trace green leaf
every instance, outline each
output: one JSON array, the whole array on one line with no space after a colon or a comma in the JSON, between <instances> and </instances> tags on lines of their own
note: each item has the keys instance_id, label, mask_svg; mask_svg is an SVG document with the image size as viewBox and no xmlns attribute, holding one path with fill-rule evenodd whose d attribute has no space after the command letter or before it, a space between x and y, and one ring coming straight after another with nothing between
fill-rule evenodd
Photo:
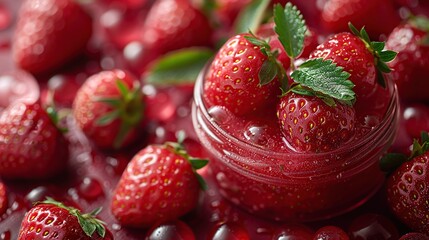
<instances>
[{"instance_id":1,"label":"green leaf","mask_svg":"<svg viewBox=\"0 0 429 240\"><path fill-rule=\"evenodd\" d=\"M269 83L277 76L278 72L278 66L276 62L275 61L271 61L267 59L262 65L260 70L258 74L258 76L260 80L259 84L262 85L268 84Z\"/></svg>"},{"instance_id":2,"label":"green leaf","mask_svg":"<svg viewBox=\"0 0 429 240\"><path fill-rule=\"evenodd\" d=\"M96 225L84 218L81 214L77 214L78 221L83 230L87 236L91 237L96 230Z\"/></svg>"},{"instance_id":3,"label":"green leaf","mask_svg":"<svg viewBox=\"0 0 429 240\"><path fill-rule=\"evenodd\" d=\"M235 33L239 34L240 33L244 33L249 31L256 32L264 18L265 13L271 1L269 0L254 0L249 4L245 8L241 10L234 23L234 27Z\"/></svg>"},{"instance_id":4,"label":"green leaf","mask_svg":"<svg viewBox=\"0 0 429 240\"><path fill-rule=\"evenodd\" d=\"M213 51L207 48L196 48L191 48L183 49L171 52L156 60L144 77L146 82L157 86L170 85L175 85L193 83L201 70L210 58L214 55Z\"/></svg>"},{"instance_id":5,"label":"green leaf","mask_svg":"<svg viewBox=\"0 0 429 240\"><path fill-rule=\"evenodd\" d=\"M114 120L119 118L120 114L121 113L117 110L115 110L110 112L109 112L97 119L96 124L101 126L105 126L109 124L114 121Z\"/></svg>"},{"instance_id":6,"label":"green leaf","mask_svg":"<svg viewBox=\"0 0 429 240\"><path fill-rule=\"evenodd\" d=\"M96 226L96 230L97 234L103 238L104 238L106 231L106 230L103 224L97 224Z\"/></svg>"},{"instance_id":7,"label":"green leaf","mask_svg":"<svg viewBox=\"0 0 429 240\"><path fill-rule=\"evenodd\" d=\"M110 106L115 108L121 105L122 104L122 100L120 98L104 97L98 97L94 98L94 101L101 102L109 105Z\"/></svg>"},{"instance_id":8,"label":"green leaf","mask_svg":"<svg viewBox=\"0 0 429 240\"><path fill-rule=\"evenodd\" d=\"M379 163L381 170L385 172L390 172L394 170L400 166L403 163L407 161L407 156L403 154L399 153L391 153L384 155L381 159Z\"/></svg>"},{"instance_id":9,"label":"green leaf","mask_svg":"<svg viewBox=\"0 0 429 240\"><path fill-rule=\"evenodd\" d=\"M371 41L371 45L373 49L377 52L381 52L384 48L385 47L385 43L383 42L377 42L373 41L372 43Z\"/></svg>"},{"instance_id":10,"label":"green leaf","mask_svg":"<svg viewBox=\"0 0 429 240\"><path fill-rule=\"evenodd\" d=\"M412 16L410 19L410 23L417 28L425 32L429 33L429 18L426 17L422 15L418 15L420 16Z\"/></svg>"},{"instance_id":11,"label":"green leaf","mask_svg":"<svg viewBox=\"0 0 429 240\"><path fill-rule=\"evenodd\" d=\"M208 160L206 159L190 158L189 159L189 160L194 170L195 169L200 169L207 165L208 164Z\"/></svg>"},{"instance_id":12,"label":"green leaf","mask_svg":"<svg viewBox=\"0 0 429 240\"><path fill-rule=\"evenodd\" d=\"M348 24L349 28L354 35L359 36L360 36L360 33L358 29L350 22L348 22Z\"/></svg>"},{"instance_id":13,"label":"green leaf","mask_svg":"<svg viewBox=\"0 0 429 240\"><path fill-rule=\"evenodd\" d=\"M296 82L315 91L341 101L349 101L353 102L355 99L355 94L353 90L354 84L349 80L350 74L344 71L342 67L338 67L330 60L325 61L321 58L306 60L299 68L292 73L291 76L294 80Z\"/></svg>"},{"instance_id":14,"label":"green leaf","mask_svg":"<svg viewBox=\"0 0 429 240\"><path fill-rule=\"evenodd\" d=\"M205 190L203 191L207 190L208 186L207 188L207 184L202 176L197 173L195 173L200 186L202 190Z\"/></svg>"},{"instance_id":15,"label":"green leaf","mask_svg":"<svg viewBox=\"0 0 429 240\"><path fill-rule=\"evenodd\" d=\"M397 55L398 54L394 51L386 50L387 51L383 51L379 53L380 60L383 62L389 62L393 60Z\"/></svg>"},{"instance_id":16,"label":"green leaf","mask_svg":"<svg viewBox=\"0 0 429 240\"><path fill-rule=\"evenodd\" d=\"M128 87L124 84L123 80L119 79L116 80L116 85L122 97L127 96L130 91L129 91Z\"/></svg>"},{"instance_id":17,"label":"green leaf","mask_svg":"<svg viewBox=\"0 0 429 240\"><path fill-rule=\"evenodd\" d=\"M283 46L288 56L293 59L299 56L303 49L304 44L304 40L307 29L304 18L301 13L297 8L297 7L288 2L284 8L279 4L275 5L274 9L274 13L275 31L278 35L279 39Z\"/></svg>"},{"instance_id":18,"label":"green leaf","mask_svg":"<svg viewBox=\"0 0 429 240\"><path fill-rule=\"evenodd\" d=\"M306 88L301 85L297 85L293 87L292 87L290 91L300 95L309 96L315 96L314 90L313 92L311 89Z\"/></svg>"},{"instance_id":19,"label":"green leaf","mask_svg":"<svg viewBox=\"0 0 429 240\"><path fill-rule=\"evenodd\" d=\"M381 72L386 73L390 73L392 71L385 62L381 61L380 61L378 62L377 63L377 67Z\"/></svg>"}]
</instances>

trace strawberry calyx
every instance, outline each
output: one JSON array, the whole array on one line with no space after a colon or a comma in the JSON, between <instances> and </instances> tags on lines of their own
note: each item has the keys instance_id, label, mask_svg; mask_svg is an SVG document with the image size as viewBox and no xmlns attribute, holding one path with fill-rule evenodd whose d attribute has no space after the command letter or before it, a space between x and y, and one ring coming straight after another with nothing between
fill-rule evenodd
<instances>
[{"instance_id":1,"label":"strawberry calyx","mask_svg":"<svg viewBox=\"0 0 429 240\"><path fill-rule=\"evenodd\" d=\"M68 211L69 213L77 218L80 225L87 236L92 238L94 233L96 232L99 236L104 237L106 233L106 230L104 225L105 223L97 218L95 217L101 212L102 208L101 207L96 209L93 211L89 213L82 214L78 209L64 205L64 204L53 199L49 197L48 197L43 201L39 203L50 204L51 204L64 209Z\"/></svg>"},{"instance_id":2,"label":"strawberry calyx","mask_svg":"<svg viewBox=\"0 0 429 240\"><path fill-rule=\"evenodd\" d=\"M58 128L59 131L63 133L67 133L69 131L68 130L63 121L69 114L70 113L70 109L63 109L57 110L54 99L54 92L55 91L51 90L47 92L47 102L45 107L44 107L46 112L54 125Z\"/></svg>"},{"instance_id":3,"label":"strawberry calyx","mask_svg":"<svg viewBox=\"0 0 429 240\"><path fill-rule=\"evenodd\" d=\"M191 165L193 171L198 180L201 189L205 190L207 189L207 185L205 181L202 176L197 173L197 170L202 168L208 164L208 160L207 159L195 158L189 155L185 149L183 143L186 137L184 132L183 131L179 131L177 135L177 142L167 142L163 145L174 153L180 156L181 156L188 161Z\"/></svg>"},{"instance_id":4,"label":"strawberry calyx","mask_svg":"<svg viewBox=\"0 0 429 240\"><path fill-rule=\"evenodd\" d=\"M371 41L369 36L364 27L362 27L360 31L350 22L348 22L349 28L353 34L361 39L365 44L367 48L371 53L374 57L374 61L377 71L377 79L379 84L384 88L386 85L383 73L389 73L393 70L385 63L391 62L396 56L397 52L389 50L384 50L385 46L385 42Z\"/></svg>"},{"instance_id":5,"label":"strawberry calyx","mask_svg":"<svg viewBox=\"0 0 429 240\"><path fill-rule=\"evenodd\" d=\"M258 74L259 81L260 79L259 85L265 85L271 82L277 77L279 77L282 84L282 88L284 90L288 88L288 86L283 84L288 84L286 71L281 63L276 59L279 54L278 50L273 51L267 41L261 39L256 36L250 31L250 35L245 37L248 41L254 45L259 46L260 50L267 58L263 63Z\"/></svg>"},{"instance_id":6,"label":"strawberry calyx","mask_svg":"<svg viewBox=\"0 0 429 240\"><path fill-rule=\"evenodd\" d=\"M380 167L383 171L387 172L391 172L397 168L405 162L409 161L418 156L422 155L428 151L429 149L429 136L428 132L421 132L420 141L418 139L414 139L413 141L412 150L409 156L404 155L406 154L398 153L389 153L384 156L383 157L380 161Z\"/></svg>"},{"instance_id":7,"label":"strawberry calyx","mask_svg":"<svg viewBox=\"0 0 429 240\"><path fill-rule=\"evenodd\" d=\"M128 132L134 128L139 125L143 117L143 110L144 106L142 102L142 98L143 98L140 87L140 84L134 84L133 89L129 89L121 79L117 79L116 84L118 89L120 93L120 97L101 97L94 100L107 104L114 109L101 117L97 119L96 124L100 126L105 126L113 122L114 120L119 119L120 121L120 127L119 132L114 141L113 147L116 149L120 148Z\"/></svg>"}]
</instances>

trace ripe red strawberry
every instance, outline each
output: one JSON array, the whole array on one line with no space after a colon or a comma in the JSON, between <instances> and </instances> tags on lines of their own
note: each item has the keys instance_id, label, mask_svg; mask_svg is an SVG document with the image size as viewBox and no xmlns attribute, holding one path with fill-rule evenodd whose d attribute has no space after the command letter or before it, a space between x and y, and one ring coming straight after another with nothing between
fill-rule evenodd
<instances>
[{"instance_id":1,"label":"ripe red strawberry","mask_svg":"<svg viewBox=\"0 0 429 240\"><path fill-rule=\"evenodd\" d=\"M387 183L387 190L388 202L391 209L398 218L400 220L409 227L414 230L422 233L429 234L428 215L429 217L429 206L428 202L429 196L429 189L428 185L429 179L429 136L423 132L421 144L415 139L413 146L413 150L411 156L394 171L389 177Z\"/></svg>"},{"instance_id":2,"label":"ripe red strawberry","mask_svg":"<svg viewBox=\"0 0 429 240\"><path fill-rule=\"evenodd\" d=\"M295 150L301 152L325 152L337 148L351 139L355 130L355 112L353 107L339 103L334 106L329 106L321 99L315 96L306 96L290 92L279 100L277 115L281 126L281 130L286 139Z\"/></svg>"},{"instance_id":3,"label":"ripe red strawberry","mask_svg":"<svg viewBox=\"0 0 429 240\"><path fill-rule=\"evenodd\" d=\"M116 149L126 146L135 140L142 125L144 109L144 99L141 93L140 82L128 72L117 69L112 70L103 71L89 77L77 92L76 97L73 103L73 114L77 124L89 139L97 146L101 148Z\"/></svg>"},{"instance_id":4,"label":"ripe red strawberry","mask_svg":"<svg viewBox=\"0 0 429 240\"><path fill-rule=\"evenodd\" d=\"M4 110L0 117L0 175L2 178L19 179L36 179L47 178L57 174L65 167L68 157L68 146L62 133L56 126L54 122L38 102L32 103L17 102Z\"/></svg>"},{"instance_id":5,"label":"ripe red strawberry","mask_svg":"<svg viewBox=\"0 0 429 240\"><path fill-rule=\"evenodd\" d=\"M100 239L108 240L113 239L111 233L105 228L104 223L95 217L101 209L100 209L88 214L83 214L77 209L65 205L52 199L48 199L40 203L39 203L27 212L21 223L18 240L39 239L72 239L81 240Z\"/></svg>"},{"instance_id":6,"label":"ripe red strawberry","mask_svg":"<svg viewBox=\"0 0 429 240\"><path fill-rule=\"evenodd\" d=\"M377 88L377 81L381 74L377 71L385 72L389 72L389 70L385 64L393 59L395 55L390 51L383 51L384 47L384 43L380 42L371 42L365 30L363 28L360 32L350 24L350 28L353 33L346 32L340 33L334 35L318 46L316 50L310 54L310 58L317 58L330 59L339 66L343 67L345 71L351 74L350 79L355 85L354 89L358 101L368 98L376 92ZM392 56L388 58L383 57L388 54L392 54Z\"/></svg>"},{"instance_id":7,"label":"ripe red strawberry","mask_svg":"<svg viewBox=\"0 0 429 240\"><path fill-rule=\"evenodd\" d=\"M382 34L388 35L391 30L399 24L401 20L398 13L393 6L392 1L388 0L331 0L326 2L322 10L322 23L329 32L339 32L348 30L348 22L353 22L358 28L365 27L370 35L375 38Z\"/></svg>"},{"instance_id":8,"label":"ripe red strawberry","mask_svg":"<svg viewBox=\"0 0 429 240\"><path fill-rule=\"evenodd\" d=\"M248 34L239 34L229 39L220 49L213 61L206 75L204 86L204 99L209 106L219 105L225 107L235 114L242 115L254 111L275 101L280 92L280 85L278 81L274 80L267 84L261 85L265 80L260 78L259 73L264 62L268 61L268 57L262 52L260 47L250 42L246 37L252 37Z\"/></svg>"},{"instance_id":9,"label":"ripe red strawberry","mask_svg":"<svg viewBox=\"0 0 429 240\"><path fill-rule=\"evenodd\" d=\"M26 0L22 5L19 12L18 21L15 32L14 41L12 41L13 58L17 65L26 70L33 73L40 73L53 70L64 65L83 51L92 33L92 21L90 17L75 0Z\"/></svg>"},{"instance_id":10,"label":"ripe red strawberry","mask_svg":"<svg viewBox=\"0 0 429 240\"><path fill-rule=\"evenodd\" d=\"M196 206L200 189L199 181L201 178L196 174L195 169L203 167L207 161L191 158L184 150L180 144L171 143L167 143L163 145L150 145L136 154L128 165L121 178L114 192L111 206L111 210L114 215L122 225L139 228L144 228L149 227L158 222L162 222L174 220L190 211Z\"/></svg>"},{"instance_id":11,"label":"ripe red strawberry","mask_svg":"<svg viewBox=\"0 0 429 240\"><path fill-rule=\"evenodd\" d=\"M159 0L154 3L148 13L141 31L142 32L141 43L143 50L140 55L132 59L128 59L133 68L139 73L143 73L145 69L151 62L167 52L184 48L196 46L212 46L212 28L207 17L200 10L196 8L187 0Z\"/></svg>"},{"instance_id":12,"label":"ripe red strawberry","mask_svg":"<svg viewBox=\"0 0 429 240\"><path fill-rule=\"evenodd\" d=\"M398 55L395 60L391 62L390 67L395 70L392 73L392 77L396 83L399 92L400 98L406 101L413 100L429 100L429 90L427 86L427 77L429 73L429 20L423 17L419 17L395 28L389 36L386 42L388 48L398 52Z\"/></svg>"}]
</instances>

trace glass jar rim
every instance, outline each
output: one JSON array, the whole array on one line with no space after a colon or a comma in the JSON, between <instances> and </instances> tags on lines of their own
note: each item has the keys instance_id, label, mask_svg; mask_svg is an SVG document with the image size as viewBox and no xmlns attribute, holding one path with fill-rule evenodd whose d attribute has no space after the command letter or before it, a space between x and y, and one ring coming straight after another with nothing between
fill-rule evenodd
<instances>
[{"instance_id":1,"label":"glass jar rim","mask_svg":"<svg viewBox=\"0 0 429 240\"><path fill-rule=\"evenodd\" d=\"M203 118L207 119L209 123L214 129L215 131L230 142L251 152L263 155L269 155L274 159L284 159L290 156L300 156L300 161L314 161L314 159L328 159L333 157L331 156L346 154L356 150L356 156L370 151L364 147L366 146L371 147L376 147L367 145L377 145L375 144L368 144L372 141L389 130L389 125L397 119L398 98L395 84L386 79L386 88L389 88L392 93L389 101L389 105L381 122L371 129L368 133L364 134L362 138L354 139L346 143L340 147L334 150L325 152L315 153L285 152L274 152L271 150L262 148L244 141L230 134L215 122L210 119L212 119L205 104L202 96L203 90L203 84L205 80L205 76L211 63L209 61L204 68L200 72L196 80L194 91L194 102L197 108L200 108Z\"/></svg>"}]
</instances>

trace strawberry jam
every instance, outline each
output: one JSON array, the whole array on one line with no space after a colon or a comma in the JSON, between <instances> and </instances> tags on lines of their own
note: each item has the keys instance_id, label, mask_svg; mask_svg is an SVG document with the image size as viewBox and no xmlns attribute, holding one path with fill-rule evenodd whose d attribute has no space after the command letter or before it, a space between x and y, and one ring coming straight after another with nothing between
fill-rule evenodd
<instances>
[{"instance_id":1,"label":"strawberry jam","mask_svg":"<svg viewBox=\"0 0 429 240\"><path fill-rule=\"evenodd\" d=\"M380 188L384 180L384 174L379 168L379 159L387 150L393 142L398 126L398 101L395 87L390 83L390 105L382 121L375 127L356 135L354 139L337 149L322 153L302 153L294 152L281 137L278 132L278 125L269 120L263 120L251 117L244 120L235 116L218 106L207 108L202 97L203 85L205 72L203 70L196 83L194 96L193 119L195 128L200 141L211 156L209 171L213 176L223 196L234 204L256 215L275 220L311 221L329 218L351 210L362 204ZM266 119L274 116L268 114L263 115Z\"/></svg>"}]
</instances>

